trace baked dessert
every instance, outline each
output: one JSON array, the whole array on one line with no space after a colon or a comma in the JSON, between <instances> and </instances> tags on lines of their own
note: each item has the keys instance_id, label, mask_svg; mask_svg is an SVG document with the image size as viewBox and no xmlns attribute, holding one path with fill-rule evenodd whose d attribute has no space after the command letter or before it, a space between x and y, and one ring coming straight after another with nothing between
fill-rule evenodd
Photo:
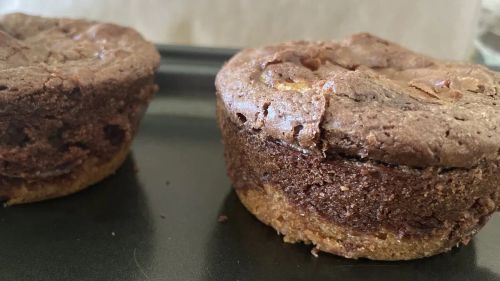
<instances>
[{"instance_id":1,"label":"baked dessert","mask_svg":"<svg viewBox=\"0 0 500 281\"><path fill-rule=\"evenodd\" d=\"M245 49L232 58L216 76L218 122L222 132L228 174L241 201L257 218L283 234L285 242L302 242L314 244L313 252L322 251L350 258L367 258L377 260L408 260L434 255L468 242L499 206L500 171L500 96L498 92L499 74L479 65L444 61L417 54L398 45L367 34L358 34L339 42L291 42L255 49Z\"/></svg>"},{"instance_id":2,"label":"baked dessert","mask_svg":"<svg viewBox=\"0 0 500 281\"><path fill-rule=\"evenodd\" d=\"M153 44L146 41L134 30L116 25L82 20L46 18L21 14L7 14L0 19L0 198L7 205L37 201L66 195L87 187L113 173L121 164L125 158L142 116L157 87L154 82L154 72L159 63L159 55Z\"/></svg>"}]
</instances>

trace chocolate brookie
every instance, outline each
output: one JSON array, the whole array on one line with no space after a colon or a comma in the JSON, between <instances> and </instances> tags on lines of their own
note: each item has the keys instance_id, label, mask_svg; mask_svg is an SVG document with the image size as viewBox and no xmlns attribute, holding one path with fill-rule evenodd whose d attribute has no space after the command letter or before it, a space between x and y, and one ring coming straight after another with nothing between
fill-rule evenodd
<instances>
[{"instance_id":1,"label":"chocolate brookie","mask_svg":"<svg viewBox=\"0 0 500 281\"><path fill-rule=\"evenodd\" d=\"M121 165L127 154L133 137L150 100L157 89L153 80L155 71L159 63L159 55L153 44L146 41L134 30L116 25L82 20L46 18L21 14L9 14L0 18L0 197L5 199L7 205L37 201L61 196L78 191L110 175Z\"/></svg>"},{"instance_id":2,"label":"chocolate brookie","mask_svg":"<svg viewBox=\"0 0 500 281\"><path fill-rule=\"evenodd\" d=\"M225 65L216 78L218 120L223 136L228 174L241 201L257 217L283 234L286 242L303 242L315 244L315 249L351 258L363 257L380 260L402 260L426 257L450 250L454 246L467 243L499 206L500 170L500 100L497 88L500 78L499 74L479 65L442 61L424 56L368 34L358 34L339 42L290 42L262 48L242 50Z\"/></svg>"}]
</instances>

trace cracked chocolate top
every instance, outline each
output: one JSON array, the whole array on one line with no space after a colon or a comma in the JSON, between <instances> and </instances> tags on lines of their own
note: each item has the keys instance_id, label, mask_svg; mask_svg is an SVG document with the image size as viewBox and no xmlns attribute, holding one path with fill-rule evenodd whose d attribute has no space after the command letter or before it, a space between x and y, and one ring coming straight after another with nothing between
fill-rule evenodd
<instances>
[{"instance_id":1,"label":"cracked chocolate top","mask_svg":"<svg viewBox=\"0 0 500 281\"><path fill-rule=\"evenodd\" d=\"M131 142L143 113L157 88L154 82L154 72L159 63L160 57L153 44L146 41L134 30L116 25L82 20L46 18L21 14L9 14L0 18L0 189L11 185L5 182L13 178L49 178L68 174L92 157L105 162Z\"/></svg>"},{"instance_id":2,"label":"cracked chocolate top","mask_svg":"<svg viewBox=\"0 0 500 281\"><path fill-rule=\"evenodd\" d=\"M134 30L112 24L94 22L83 20L47 18L16 13L4 15L0 19L0 117L5 114L13 112L30 114L35 110L41 110L58 105L46 100L40 100L38 104L23 102L18 102L34 94L57 88L63 91L70 91L75 88L115 81L132 80L153 73L159 62L159 56L153 44L146 41Z\"/></svg>"},{"instance_id":3,"label":"cracked chocolate top","mask_svg":"<svg viewBox=\"0 0 500 281\"><path fill-rule=\"evenodd\" d=\"M391 164L399 164L417 167L435 166L444 167L472 167L483 161L496 160L500 153L500 96L497 92L500 79L499 74L479 65L438 60L408 50L398 45L367 34L357 34L342 41L312 42L291 42L255 49L245 49L232 58L217 75L216 84L218 94L234 122L242 123L249 130L284 142L309 152L333 153Z\"/></svg>"}]
</instances>

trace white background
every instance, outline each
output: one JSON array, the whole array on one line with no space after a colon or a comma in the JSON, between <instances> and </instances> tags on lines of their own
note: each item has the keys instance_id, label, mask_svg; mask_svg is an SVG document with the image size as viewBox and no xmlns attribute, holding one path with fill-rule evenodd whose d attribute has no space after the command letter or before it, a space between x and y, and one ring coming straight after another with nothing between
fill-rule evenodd
<instances>
[{"instance_id":1,"label":"white background","mask_svg":"<svg viewBox=\"0 0 500 281\"><path fill-rule=\"evenodd\" d=\"M82 17L114 22L135 27L149 39L161 43L232 47L254 46L292 39L327 39L340 38L354 32L367 31L397 42L424 53L447 59L466 59L470 56L477 22L480 0L353 0L349 1L335 0L214 0L77 0L1 0L0 5L0 13L20 11L43 15L77 17Z\"/></svg>"}]
</instances>

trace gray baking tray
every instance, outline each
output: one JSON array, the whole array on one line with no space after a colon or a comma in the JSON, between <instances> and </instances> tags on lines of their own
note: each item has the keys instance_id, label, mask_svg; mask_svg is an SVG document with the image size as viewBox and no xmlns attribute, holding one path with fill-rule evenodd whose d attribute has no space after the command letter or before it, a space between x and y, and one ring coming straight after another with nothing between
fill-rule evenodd
<instances>
[{"instance_id":1,"label":"gray baking tray","mask_svg":"<svg viewBox=\"0 0 500 281\"><path fill-rule=\"evenodd\" d=\"M285 244L274 230L262 224L246 211L235 195L226 176L223 159L223 149L214 116L214 76L224 61L234 54L233 50L161 46L162 63L157 77L160 91L148 110L127 161L116 174L93 187L68 197L35 204L0 209L0 280L134 280L385 280L420 280L424 281L451 280L491 281L500 280L500 217L497 213L469 245L435 257L407 262L378 262L366 260L350 260L327 254L315 258L310 253L311 246L299 244Z\"/></svg>"}]
</instances>

